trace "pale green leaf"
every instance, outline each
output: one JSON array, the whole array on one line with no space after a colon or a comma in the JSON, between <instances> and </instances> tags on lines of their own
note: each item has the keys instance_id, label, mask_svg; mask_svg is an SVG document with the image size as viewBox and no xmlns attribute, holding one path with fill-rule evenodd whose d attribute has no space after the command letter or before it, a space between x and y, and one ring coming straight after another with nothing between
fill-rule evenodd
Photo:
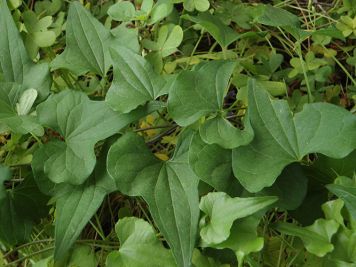
<instances>
[{"instance_id":1,"label":"pale green leaf","mask_svg":"<svg viewBox=\"0 0 356 267\"><path fill-rule=\"evenodd\" d=\"M316 103L304 105L304 109L294 116L285 100L272 100L266 91L259 84L252 80L249 84L249 105L248 110L252 126L255 132L255 136L252 142L246 146L240 147L233 151L233 167L234 173L244 187L251 192L258 192L263 188L272 185L285 166L293 162L301 161L305 155L317 152L335 158L341 158L347 156L350 152L356 148L356 117L346 110L340 107L326 103Z\"/></svg>"},{"instance_id":2,"label":"pale green leaf","mask_svg":"<svg viewBox=\"0 0 356 267\"><path fill-rule=\"evenodd\" d=\"M129 1L121 1L123 2L119 2L111 6L110 7L108 10L108 14L113 20L120 21L129 21L133 20L136 14L136 11L134 5Z\"/></svg>"},{"instance_id":3,"label":"pale green leaf","mask_svg":"<svg viewBox=\"0 0 356 267\"><path fill-rule=\"evenodd\" d=\"M153 7L150 13L150 18L148 21L149 24L153 24L158 22L168 16L173 10L173 4L171 0L158 0L156 4Z\"/></svg>"},{"instance_id":4,"label":"pale green leaf","mask_svg":"<svg viewBox=\"0 0 356 267\"><path fill-rule=\"evenodd\" d=\"M340 199L335 199L337 200L332 200L327 202L322 205L322 209L325 215L325 218L328 219L332 219L339 223L340 225L344 226L344 219L342 214L342 210L344 206L344 201Z\"/></svg>"},{"instance_id":5,"label":"pale green leaf","mask_svg":"<svg viewBox=\"0 0 356 267\"><path fill-rule=\"evenodd\" d=\"M186 9L188 11L194 11L195 8L197 11L204 12L208 10L210 6L209 0L184 0L183 5L185 10Z\"/></svg>"},{"instance_id":6,"label":"pale green leaf","mask_svg":"<svg viewBox=\"0 0 356 267\"><path fill-rule=\"evenodd\" d=\"M30 115L26 115L30 110L32 106L33 102L37 96L37 90L31 89L25 91L18 85L11 83L0 83L0 123L7 126L12 132L21 134L32 133L39 136L43 135L43 129L41 125L37 122L37 117Z\"/></svg>"},{"instance_id":7,"label":"pale green leaf","mask_svg":"<svg viewBox=\"0 0 356 267\"><path fill-rule=\"evenodd\" d=\"M183 32L182 28L178 25L176 25L171 29L166 25L165 25L160 28L157 42L158 46L159 47L157 47L162 57L166 57L176 52L177 48L181 43L183 39Z\"/></svg>"},{"instance_id":8,"label":"pale green leaf","mask_svg":"<svg viewBox=\"0 0 356 267\"><path fill-rule=\"evenodd\" d=\"M35 89L31 88L26 90L25 90L20 97L18 101L18 103L16 103L16 110L18 115L27 115L30 111L38 95L37 91Z\"/></svg>"},{"instance_id":9,"label":"pale green leaf","mask_svg":"<svg viewBox=\"0 0 356 267\"><path fill-rule=\"evenodd\" d=\"M236 220L231 228L231 232L229 238L221 243L214 245L210 245L215 248L222 249L227 248L233 250L240 265L242 263L245 257L251 253L260 251L264 245L264 238L257 235L257 228L260 222L260 216L249 216L248 217Z\"/></svg>"},{"instance_id":10,"label":"pale green leaf","mask_svg":"<svg viewBox=\"0 0 356 267\"><path fill-rule=\"evenodd\" d=\"M334 183L335 184L330 184L326 186L328 190L341 199L345 202L345 205L353 218L356 219L356 182L349 178L345 177L342 180L340 176Z\"/></svg>"},{"instance_id":11,"label":"pale green leaf","mask_svg":"<svg viewBox=\"0 0 356 267\"><path fill-rule=\"evenodd\" d=\"M294 224L281 222L276 224L276 229L281 232L285 234L299 237L303 242L307 251L319 257L323 257L329 252L333 251L334 247L332 243L331 244L331 239L338 229L340 224L333 220L317 219L313 225L305 227L300 227Z\"/></svg>"},{"instance_id":12,"label":"pale green leaf","mask_svg":"<svg viewBox=\"0 0 356 267\"><path fill-rule=\"evenodd\" d=\"M120 47L111 51L114 62L114 80L106 96L106 100L113 109L125 113L129 112L137 107L146 103L147 101L156 99L160 95L164 94L163 90L165 86L165 79L161 76L155 73L151 65L142 57L134 53L130 50L124 47Z\"/></svg>"},{"instance_id":13,"label":"pale green leaf","mask_svg":"<svg viewBox=\"0 0 356 267\"><path fill-rule=\"evenodd\" d=\"M108 155L108 170L110 175L115 179L118 189L123 193L130 196L142 196L148 204L152 216L155 222L170 246L175 257L176 261L179 266L189 266L195 244L199 213L198 204L198 179L190 168L188 162L188 157L187 153L192 135L183 133L183 137L177 146L173 159L163 162L154 157L152 153L147 149L142 138L132 133L128 133L121 137L111 148Z\"/></svg>"},{"instance_id":14,"label":"pale green leaf","mask_svg":"<svg viewBox=\"0 0 356 267\"><path fill-rule=\"evenodd\" d=\"M204 243L209 244L218 244L226 240L230 235L230 231L234 221L238 219L246 217L255 213L267 207L277 201L279 199L273 196L241 198L238 197L232 198L223 192L212 192L201 198L199 207L205 214L202 218L200 224L200 234Z\"/></svg>"},{"instance_id":15,"label":"pale green leaf","mask_svg":"<svg viewBox=\"0 0 356 267\"><path fill-rule=\"evenodd\" d=\"M123 267L139 267L143 266L152 267L175 267L176 265L171 251L166 249L158 240L152 226L142 219L131 217L127 217L119 220L115 227L118 236L120 241L120 249L109 254L106 261L106 267L113 267L119 266Z\"/></svg>"}]
</instances>

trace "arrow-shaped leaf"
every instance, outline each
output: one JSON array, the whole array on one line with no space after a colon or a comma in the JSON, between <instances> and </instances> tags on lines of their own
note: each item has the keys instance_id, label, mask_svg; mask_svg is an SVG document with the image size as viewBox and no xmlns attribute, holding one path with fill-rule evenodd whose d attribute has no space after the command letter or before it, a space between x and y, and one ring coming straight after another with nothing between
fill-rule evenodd
<instances>
[{"instance_id":1,"label":"arrow-shaped leaf","mask_svg":"<svg viewBox=\"0 0 356 267\"><path fill-rule=\"evenodd\" d=\"M145 104L148 100L154 100L159 96L165 93L163 89L166 83L163 77L154 72L153 68L148 61L124 47L119 47L116 49L112 49L111 52L114 63L114 80L107 94L106 100L113 109L122 112L126 113L136 108L137 106Z\"/></svg>"},{"instance_id":2,"label":"arrow-shaped leaf","mask_svg":"<svg viewBox=\"0 0 356 267\"><path fill-rule=\"evenodd\" d=\"M66 28L66 48L63 53L55 58L51 65L52 69L57 69L61 68L68 69L78 75L91 71L102 76L104 76L112 64L112 61L109 48L122 44L120 38L116 38L111 34L109 29L105 28L93 15L80 4L80 2L75 1L70 4ZM129 47L129 42L125 44Z\"/></svg>"},{"instance_id":3,"label":"arrow-shaped leaf","mask_svg":"<svg viewBox=\"0 0 356 267\"><path fill-rule=\"evenodd\" d=\"M199 214L198 203L198 179L190 168L188 162L188 157L187 152L191 138L189 135L181 139L183 141L179 143L174 156L171 160L164 162L159 161L145 146L144 140L140 137L132 133L128 133L123 136L111 147L108 157L108 170L110 175L115 179L118 189L123 193L132 196L142 196L148 204L150 209L151 214L160 230L168 242L179 266L189 266L195 244L196 234Z\"/></svg>"},{"instance_id":4,"label":"arrow-shaped leaf","mask_svg":"<svg viewBox=\"0 0 356 267\"><path fill-rule=\"evenodd\" d=\"M200 226L201 226L200 234L204 243L209 244L218 244L226 240L230 235L230 230L235 220L249 216L263 209L277 201L277 197L270 196L262 197L255 197L241 198L237 197L233 198L229 197L225 192L213 192L208 194L201 199L199 207L206 215L201 220Z\"/></svg>"}]
</instances>

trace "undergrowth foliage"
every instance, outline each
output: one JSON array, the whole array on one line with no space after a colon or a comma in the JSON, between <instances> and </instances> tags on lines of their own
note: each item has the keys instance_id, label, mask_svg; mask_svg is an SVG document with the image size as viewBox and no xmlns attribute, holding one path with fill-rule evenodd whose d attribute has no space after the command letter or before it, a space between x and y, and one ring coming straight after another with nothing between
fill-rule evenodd
<instances>
[{"instance_id":1,"label":"undergrowth foliage","mask_svg":"<svg viewBox=\"0 0 356 267\"><path fill-rule=\"evenodd\" d=\"M355 28L356 2L352 0L336 1L331 4L315 1L274 1L270 4L249 1L167 0L104 1L20 0L0 1L0 266L125 266L130 267L307 266L356 266L356 135Z\"/></svg>"}]
</instances>

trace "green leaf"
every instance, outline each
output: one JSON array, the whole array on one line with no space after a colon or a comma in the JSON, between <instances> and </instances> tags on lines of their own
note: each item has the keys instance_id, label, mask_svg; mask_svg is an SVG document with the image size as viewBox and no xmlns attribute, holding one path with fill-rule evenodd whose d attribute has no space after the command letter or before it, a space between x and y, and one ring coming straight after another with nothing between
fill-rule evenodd
<instances>
[{"instance_id":1,"label":"green leaf","mask_svg":"<svg viewBox=\"0 0 356 267\"><path fill-rule=\"evenodd\" d=\"M356 231L354 230L350 230L346 228L342 228L341 231L339 231L334 240L334 250L330 254L329 258L331 259L343 261L341 265L336 265L341 267L343 266L348 267L354 267L356 262L356 253L355 249L356 241Z\"/></svg>"},{"instance_id":2,"label":"green leaf","mask_svg":"<svg viewBox=\"0 0 356 267\"><path fill-rule=\"evenodd\" d=\"M48 209L46 206L48 199L44 195L40 193L32 177L28 176L22 183L13 189L7 190L4 185L4 182L12 178L12 174L9 168L0 165L0 240L6 244L11 245L15 245L27 241L31 234L33 223L40 218L47 215Z\"/></svg>"},{"instance_id":3,"label":"green leaf","mask_svg":"<svg viewBox=\"0 0 356 267\"><path fill-rule=\"evenodd\" d=\"M266 5L264 6L263 7L263 11L261 15L256 18L256 21L259 23L270 26L279 27L287 26L294 27L298 27L299 25L299 17L291 13L284 9L275 7L270 5Z\"/></svg>"},{"instance_id":4,"label":"green leaf","mask_svg":"<svg viewBox=\"0 0 356 267\"><path fill-rule=\"evenodd\" d=\"M152 217L173 251L176 261L179 266L189 266L195 244L196 234L199 214L198 203L198 179L190 168L188 162L188 150L191 139L191 134L187 132L182 135L176 150L173 159L165 162L159 161L146 147L143 139L132 133L128 133L121 137L111 148L108 155L108 172L115 179L118 189L123 193L130 196L142 196L148 204Z\"/></svg>"},{"instance_id":5,"label":"green leaf","mask_svg":"<svg viewBox=\"0 0 356 267\"><path fill-rule=\"evenodd\" d=\"M233 225L231 229L231 233L227 240L221 243L214 245L207 244L213 248L223 249L228 248L234 251L237 258L239 264L241 264L246 256L253 252L258 252L263 248L264 244L264 238L257 235L257 228L259 224L260 220L260 216L249 216L245 218L236 220Z\"/></svg>"},{"instance_id":6,"label":"green leaf","mask_svg":"<svg viewBox=\"0 0 356 267\"><path fill-rule=\"evenodd\" d=\"M138 41L138 29L134 28L130 28L126 27L126 25L122 23L122 24L111 30L111 32L116 38L114 43L118 46L125 46L132 50L133 52L138 53L140 52L140 45Z\"/></svg>"},{"instance_id":7,"label":"green leaf","mask_svg":"<svg viewBox=\"0 0 356 267\"><path fill-rule=\"evenodd\" d=\"M148 21L148 24L153 24L158 22L168 16L173 10L173 4L171 0L158 0L156 4L153 7L150 13L150 17Z\"/></svg>"},{"instance_id":8,"label":"green leaf","mask_svg":"<svg viewBox=\"0 0 356 267\"><path fill-rule=\"evenodd\" d=\"M260 192L259 191L258 195L273 195L279 198L278 202L275 204L278 208L283 209L290 210L294 210L300 206L305 198L307 193L308 185L308 179L300 165L293 164L286 167L276 181L271 187L265 188Z\"/></svg>"},{"instance_id":9,"label":"green leaf","mask_svg":"<svg viewBox=\"0 0 356 267\"><path fill-rule=\"evenodd\" d=\"M216 190L225 192L229 194L236 192L242 191L242 186L238 184L237 179L233 176L232 172L231 163L232 158L231 155L231 150L224 149L217 145L209 145L201 140L199 133L196 133L193 138L190 146L189 153L189 163L192 169L199 178L203 181L215 188Z\"/></svg>"},{"instance_id":10,"label":"green leaf","mask_svg":"<svg viewBox=\"0 0 356 267\"><path fill-rule=\"evenodd\" d=\"M194 11L195 8L197 11L204 12L208 10L210 6L209 0L184 0L183 5L186 10L191 12Z\"/></svg>"},{"instance_id":11,"label":"green leaf","mask_svg":"<svg viewBox=\"0 0 356 267\"><path fill-rule=\"evenodd\" d=\"M95 252L93 248L89 246L85 245L80 245L75 247L72 253L67 266L76 267L94 267L98 266L98 261L96 258Z\"/></svg>"},{"instance_id":12,"label":"green leaf","mask_svg":"<svg viewBox=\"0 0 356 267\"><path fill-rule=\"evenodd\" d=\"M245 116L244 125L245 127L243 131L235 127L227 120L220 116L218 116L207 120L199 129L200 135L203 141L209 144L218 144L223 148L230 149L235 148L242 145L245 145L251 142L253 138L253 130L249 121L248 116Z\"/></svg>"},{"instance_id":13,"label":"green leaf","mask_svg":"<svg viewBox=\"0 0 356 267\"><path fill-rule=\"evenodd\" d=\"M332 219L334 220L341 225L344 226L344 219L342 215L342 210L344 206L344 201L340 199L336 199L336 200L329 201L325 203L322 205L322 209L325 215L325 218L328 219Z\"/></svg>"},{"instance_id":14,"label":"green leaf","mask_svg":"<svg viewBox=\"0 0 356 267\"><path fill-rule=\"evenodd\" d=\"M104 101L92 101L83 93L68 90L52 96L46 101L37 107L37 111L41 124L52 129L59 134L63 141L51 141L40 147L34 154L34 158L39 157L48 151L52 151L52 154L42 163L44 172L50 180L56 183L67 182L73 184L82 184L92 172L94 168L96 160L94 149L96 143L114 134L131 122L140 118L150 111L150 107L144 107L129 114L119 114L111 110Z\"/></svg>"},{"instance_id":15,"label":"green leaf","mask_svg":"<svg viewBox=\"0 0 356 267\"><path fill-rule=\"evenodd\" d=\"M163 77L155 73L151 65L142 57L136 54L124 47L120 47L111 51L114 62L114 80L106 96L106 100L113 109L125 113L129 112L137 107L146 103L147 101L156 99L159 96L165 93L163 89L165 88L165 81Z\"/></svg>"},{"instance_id":16,"label":"green leaf","mask_svg":"<svg viewBox=\"0 0 356 267\"><path fill-rule=\"evenodd\" d=\"M37 91L35 89L31 88L26 90L25 90L20 97L18 102L16 105L16 110L18 115L27 115L30 111L38 95Z\"/></svg>"},{"instance_id":17,"label":"green leaf","mask_svg":"<svg viewBox=\"0 0 356 267\"><path fill-rule=\"evenodd\" d=\"M55 249L54 256L55 260L60 260L64 258L66 254L78 237L83 229L102 203L106 195L116 190L115 182L113 180L108 174L106 170L106 153L103 153L93 173L86 183L78 186L64 185L56 190L55 196L56 202L55 240Z\"/></svg>"},{"instance_id":18,"label":"green leaf","mask_svg":"<svg viewBox=\"0 0 356 267\"><path fill-rule=\"evenodd\" d=\"M183 32L182 28L178 25L176 25L172 28L171 29L167 26L169 25L164 25L159 30L157 43L158 45L158 49L161 54L162 57L166 57L172 54L177 51L177 48L181 43L183 39Z\"/></svg>"},{"instance_id":19,"label":"green leaf","mask_svg":"<svg viewBox=\"0 0 356 267\"><path fill-rule=\"evenodd\" d=\"M224 265L217 262L213 259L214 258L204 256L198 249L194 249L192 261L194 267L227 267L230 265Z\"/></svg>"},{"instance_id":20,"label":"green leaf","mask_svg":"<svg viewBox=\"0 0 356 267\"><path fill-rule=\"evenodd\" d=\"M38 19L36 13L30 10L26 10L22 15L27 32L25 41L26 47L29 52L30 58L36 58L38 53L39 47L47 47L51 46L55 43L56 37L56 32L47 29L53 24L53 18L50 16L46 16L42 18ZM33 50L28 48L32 46Z\"/></svg>"},{"instance_id":21,"label":"green leaf","mask_svg":"<svg viewBox=\"0 0 356 267\"><path fill-rule=\"evenodd\" d=\"M55 58L51 65L52 69L57 69L62 68L67 69L78 75L83 74L89 71L93 72L99 75L104 76L112 64L112 60L110 54L110 47L114 47L121 44L122 45L121 41L117 42L117 39L111 34L109 29L106 28L83 7L79 2L75 1L70 4L66 28L66 48L63 53Z\"/></svg>"},{"instance_id":22,"label":"green leaf","mask_svg":"<svg viewBox=\"0 0 356 267\"><path fill-rule=\"evenodd\" d=\"M151 267L163 266L172 267L176 266L172 253L168 250L160 243L152 226L142 219L131 217L127 217L119 220L115 227L115 229L120 241L120 249L109 254L106 261L106 267L113 267L117 266L128 267L140 267L144 266Z\"/></svg>"},{"instance_id":23,"label":"green leaf","mask_svg":"<svg viewBox=\"0 0 356 267\"><path fill-rule=\"evenodd\" d=\"M127 1L122 1L124 2L119 2L111 6L110 7L108 10L108 14L113 20L120 21L129 21L133 20L136 14L136 11L134 6L131 2Z\"/></svg>"},{"instance_id":24,"label":"green leaf","mask_svg":"<svg viewBox=\"0 0 356 267\"><path fill-rule=\"evenodd\" d=\"M235 41L239 38L239 34L237 34L234 30L223 23L218 17L213 15L208 12L204 12L206 13L199 13L197 17L193 17L189 15L185 15L181 16L182 18L187 19L202 26L205 30L211 34L215 40L219 43L221 47L226 48L227 48L227 46Z\"/></svg>"},{"instance_id":25,"label":"green leaf","mask_svg":"<svg viewBox=\"0 0 356 267\"><path fill-rule=\"evenodd\" d=\"M186 126L191 124L198 120L201 117L222 110L223 106L223 101L228 89L229 80L235 66L235 62L229 61L212 61L207 63L199 65L197 69L192 71L183 71L179 73L175 80L171 83L168 101L168 109L170 114L177 123L182 126Z\"/></svg>"},{"instance_id":26,"label":"green leaf","mask_svg":"<svg viewBox=\"0 0 356 267\"><path fill-rule=\"evenodd\" d=\"M241 198L238 197L232 198L223 192L212 192L201 198L199 208L205 213L200 222L200 234L203 242L210 245L214 244L218 244L226 240L230 235L230 231L234 221L238 219L246 217L255 213L267 207L277 201L279 199L273 196Z\"/></svg>"},{"instance_id":27,"label":"green leaf","mask_svg":"<svg viewBox=\"0 0 356 267\"><path fill-rule=\"evenodd\" d=\"M342 177L338 177L340 178L336 179L334 184L330 184L326 186L328 190L341 199L345 202L345 205L350 213L355 220L356 218L356 182L353 180L349 178L345 177L343 179L339 179Z\"/></svg>"},{"instance_id":28,"label":"green leaf","mask_svg":"<svg viewBox=\"0 0 356 267\"><path fill-rule=\"evenodd\" d=\"M37 122L37 118L31 115L27 115L33 104L37 96L37 91L33 89L29 89L24 91L21 86L11 83L0 83L0 123L8 127L12 132L20 134L32 133L39 136L43 136L43 129L41 125Z\"/></svg>"},{"instance_id":29,"label":"green leaf","mask_svg":"<svg viewBox=\"0 0 356 267\"><path fill-rule=\"evenodd\" d=\"M329 252L333 251L334 247L331 241L332 236L338 231L339 225L336 221L332 220L319 219L314 222L313 226L301 227L295 225L291 223L285 223L283 222L277 223L276 228L279 231L285 234L299 237L303 242L307 251L319 257L323 257Z\"/></svg>"},{"instance_id":30,"label":"green leaf","mask_svg":"<svg viewBox=\"0 0 356 267\"><path fill-rule=\"evenodd\" d=\"M356 117L349 112L340 107L325 103L316 103L304 105L304 109L293 117L286 100L271 100L267 92L252 80L249 84L249 107L248 111L255 136L252 142L246 146L240 147L233 151L233 170L235 175L244 187L251 192L258 192L263 188L272 185L285 166L293 162L301 161L305 155L317 152L335 158L341 158L347 156L352 150L356 148Z\"/></svg>"},{"instance_id":31,"label":"green leaf","mask_svg":"<svg viewBox=\"0 0 356 267\"><path fill-rule=\"evenodd\" d=\"M1 0L0 5L0 71L2 71L5 82L15 82L23 87L23 89L33 88L37 90L39 95L39 99L45 98L48 94L52 82L47 63L40 64L36 64L29 58L20 34L14 22L5 0Z\"/></svg>"}]
</instances>

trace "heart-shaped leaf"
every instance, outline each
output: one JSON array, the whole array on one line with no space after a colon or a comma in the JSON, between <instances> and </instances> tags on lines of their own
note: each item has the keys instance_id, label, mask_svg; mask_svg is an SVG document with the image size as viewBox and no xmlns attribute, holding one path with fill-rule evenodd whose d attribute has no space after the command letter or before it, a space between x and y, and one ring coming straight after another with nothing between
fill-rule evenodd
<instances>
[{"instance_id":1,"label":"heart-shaped leaf","mask_svg":"<svg viewBox=\"0 0 356 267\"><path fill-rule=\"evenodd\" d=\"M118 189L123 193L132 196L142 196L148 204L150 209L151 214L158 227L163 234L171 248L175 257L176 261L179 266L189 266L191 261L192 254L195 243L199 213L198 202L198 178L190 168L188 162L188 150L191 138L191 134L187 131L183 136L176 149L175 156L171 160L163 162L154 157L153 155L145 146L144 140L140 137L132 133L128 133L121 137L111 148L108 155L108 172L115 179Z\"/></svg>"},{"instance_id":2,"label":"heart-shaped leaf","mask_svg":"<svg viewBox=\"0 0 356 267\"><path fill-rule=\"evenodd\" d=\"M51 141L41 147L35 152L34 157L38 157L47 151L54 151L43 163L43 169L48 178L55 183L67 182L73 184L82 184L93 171L96 161L94 147L97 142L106 138L114 134L131 122L140 118L149 112L150 107L146 108L144 107L129 114L119 114L111 110L104 101L92 101L83 93L68 90L52 96L46 101L37 107L37 111L40 122L44 125L54 130L64 141Z\"/></svg>"},{"instance_id":3,"label":"heart-shaped leaf","mask_svg":"<svg viewBox=\"0 0 356 267\"><path fill-rule=\"evenodd\" d=\"M285 100L271 100L269 94L253 80L249 84L249 107L248 111L255 136L252 142L246 146L240 147L233 151L233 167L234 173L244 187L251 192L258 192L263 188L272 185L285 166L293 162L301 161L305 155L317 152L335 158L340 158L344 157L356 148L356 117L349 112L342 108L328 103L316 103L304 105L304 109L293 117L289 107Z\"/></svg>"},{"instance_id":4,"label":"heart-shaped leaf","mask_svg":"<svg viewBox=\"0 0 356 267\"><path fill-rule=\"evenodd\" d=\"M115 229L120 241L120 249L109 254L106 261L106 267L113 267L117 266L128 267L142 267L140 266L155 267L160 266L175 267L176 265L171 251L164 248L156 236L156 234L152 226L144 220L133 217L127 217L119 220L115 227Z\"/></svg>"},{"instance_id":5,"label":"heart-shaped leaf","mask_svg":"<svg viewBox=\"0 0 356 267\"><path fill-rule=\"evenodd\" d=\"M219 146L214 144L210 145L202 141L199 133L196 133L193 138L190 146L189 153L189 163L191 167L198 177L203 181L215 188L216 190L225 192L229 194L242 191L242 187L233 175L232 172L231 162L232 158L231 154L231 150L224 149Z\"/></svg>"},{"instance_id":6,"label":"heart-shaped leaf","mask_svg":"<svg viewBox=\"0 0 356 267\"><path fill-rule=\"evenodd\" d=\"M170 89L168 101L168 110L170 114L177 123L182 126L186 126L193 123L203 116L209 115L213 115L213 118L209 119L201 125L200 132L202 139L209 144L218 144L225 148L232 148L249 143L253 137L253 131L249 123L248 117L245 118L245 128L241 130L235 127L220 115L223 111L224 98L227 92L230 77L235 67L235 63L231 61L212 61L207 63L198 65L193 71L182 71L170 85Z\"/></svg>"}]
</instances>

